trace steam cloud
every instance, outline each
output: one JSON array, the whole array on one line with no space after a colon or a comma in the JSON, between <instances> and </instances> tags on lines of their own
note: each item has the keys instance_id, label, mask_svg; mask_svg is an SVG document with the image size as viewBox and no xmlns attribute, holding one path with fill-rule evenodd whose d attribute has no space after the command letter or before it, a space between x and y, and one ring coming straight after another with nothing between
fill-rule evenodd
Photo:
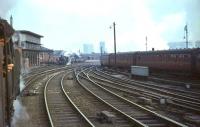
<instances>
[{"instance_id":1,"label":"steam cloud","mask_svg":"<svg viewBox=\"0 0 200 127\"><path fill-rule=\"evenodd\" d=\"M24 89L25 85L24 86L24 81L21 75L20 76L20 92Z\"/></svg>"},{"instance_id":2,"label":"steam cloud","mask_svg":"<svg viewBox=\"0 0 200 127\"><path fill-rule=\"evenodd\" d=\"M17 121L23 121L21 120L26 121L28 122L29 118L29 116L27 112L26 113L26 108L22 105L20 100L17 98L14 102L14 111L15 109L14 115L12 119L11 127L12 125L12 127L16 127L17 125L16 126Z\"/></svg>"},{"instance_id":3,"label":"steam cloud","mask_svg":"<svg viewBox=\"0 0 200 127\"><path fill-rule=\"evenodd\" d=\"M0 5L0 17L5 18L10 9L14 7L16 5L17 1L18 0L1 0Z\"/></svg>"},{"instance_id":4,"label":"steam cloud","mask_svg":"<svg viewBox=\"0 0 200 127\"><path fill-rule=\"evenodd\" d=\"M196 40L200 40L200 12L200 0L161 0L163 1L158 0L154 0L152 4L151 5L151 9L155 15L156 19L160 20L158 19L162 16L160 15L167 15L172 13L185 12L185 17L184 21L180 22L180 24L186 24L187 22L189 33L189 40L196 41ZM182 28L176 31L177 32L181 34L183 34L183 30L184 26L182 26ZM176 33L173 35L169 35L173 37L171 38L176 38L177 33L176 35ZM167 35L169 36L168 33Z\"/></svg>"},{"instance_id":5,"label":"steam cloud","mask_svg":"<svg viewBox=\"0 0 200 127\"><path fill-rule=\"evenodd\" d=\"M200 40L200 12L199 14L200 10L200 1L198 0L192 0L193 1L189 4L187 4L187 5L186 9L187 8L189 13L187 13L187 18L189 23L191 23L191 25L192 35L191 35L194 40ZM187 0L189 1L191 0L189 0Z\"/></svg>"}]
</instances>

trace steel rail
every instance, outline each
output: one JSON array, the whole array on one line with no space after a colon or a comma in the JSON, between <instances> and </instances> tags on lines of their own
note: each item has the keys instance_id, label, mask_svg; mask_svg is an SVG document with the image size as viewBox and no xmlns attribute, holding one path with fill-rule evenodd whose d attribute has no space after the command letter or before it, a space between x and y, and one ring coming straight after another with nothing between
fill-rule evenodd
<instances>
[{"instance_id":1,"label":"steel rail","mask_svg":"<svg viewBox=\"0 0 200 127\"><path fill-rule=\"evenodd\" d=\"M62 90L66 97L69 101L79 114L81 114L81 115L84 119L91 127L95 127L91 122L79 109L70 98L66 92L63 86L63 81L65 77L67 74L63 75L60 83Z\"/></svg>"},{"instance_id":2,"label":"steel rail","mask_svg":"<svg viewBox=\"0 0 200 127\"><path fill-rule=\"evenodd\" d=\"M137 104L119 95L101 86L89 78L91 77L88 76L88 72L87 74L87 78L94 84L105 91L106 91L119 98L122 100L131 104L138 107L139 108L152 114L155 116L156 116L162 119L163 120L168 122L169 123L173 124L174 126L185 127L187 126L185 125L180 123L166 117L159 114L148 109L143 107L143 106Z\"/></svg>"},{"instance_id":3,"label":"steel rail","mask_svg":"<svg viewBox=\"0 0 200 127\"><path fill-rule=\"evenodd\" d=\"M34 78L31 78L27 81L23 84L25 84L24 87L21 92L22 93L28 88L32 81L33 82L35 79L36 81L38 77L36 76L41 76L46 74L50 72L51 72L55 73L52 71L58 71L62 69L69 69L65 67L64 68L62 67L63 68L58 68L49 70L39 73L35 74L32 76L30 76Z\"/></svg>"},{"instance_id":4,"label":"steel rail","mask_svg":"<svg viewBox=\"0 0 200 127\"><path fill-rule=\"evenodd\" d=\"M94 78L101 81L101 82L94 81L97 82L99 84L105 86L103 87L108 87L112 89L113 89L126 93L138 96L141 96L141 94L138 94L142 92L142 96L144 96L151 99L158 101L159 101L162 96L160 94L156 94L155 92L155 94L151 92L147 93L145 91L137 89L130 87L124 86L117 83L102 79L100 79L96 77ZM190 110L196 113L198 113L196 112L200 113L200 111L198 107L194 108L194 106L190 107L192 106L188 106L169 101L169 102L166 103L173 104L175 106L177 106L185 109ZM105 82L115 84L115 86L114 86L106 85L102 83L102 81ZM121 89L117 87L116 86L124 87L122 88L124 89ZM135 90L139 92L136 93L131 90ZM89 76L93 78L95 77L91 76ZM181 103L180 101L179 103Z\"/></svg>"},{"instance_id":5,"label":"steel rail","mask_svg":"<svg viewBox=\"0 0 200 127\"><path fill-rule=\"evenodd\" d=\"M152 97L159 96L160 98L164 98L169 99L175 102L169 102L167 103L172 104L176 106L182 107L182 108L191 110L191 111L200 113L199 107L200 107L196 102L192 102L187 100L176 98L178 97L172 97L168 95L164 95L157 93L152 93L152 91L147 90L149 91L143 89L137 88L134 86L128 86L127 84L120 82L120 84L118 83L114 83L117 85L124 84L125 84L125 86L123 85L120 86L126 87L130 89L133 89L140 92L143 92L143 95L150 96L154 96ZM99 77L103 77L107 79L112 79L101 75L94 72L95 74L101 76ZM183 104L185 105L182 105Z\"/></svg>"},{"instance_id":6,"label":"steel rail","mask_svg":"<svg viewBox=\"0 0 200 127\"><path fill-rule=\"evenodd\" d=\"M200 100L195 98L193 98L183 95L181 95L164 90L166 91L164 91L157 88L153 88L149 86L148 87L148 83L142 83L139 81L131 81L126 83L134 83L132 84L139 86L137 87L142 87L147 89L156 90L157 92L161 92L162 93L167 94L174 97L174 101L176 98L176 100L183 101L193 104L200 105ZM110 79L112 78L117 80L123 84L125 84L124 81L118 78L112 76L106 73L102 72L100 72L110 77L109 79ZM96 74L102 76L108 79L108 77L98 74ZM183 99L178 99L181 98ZM145 84L147 85L144 85ZM180 98L177 98L178 97Z\"/></svg>"},{"instance_id":7,"label":"steel rail","mask_svg":"<svg viewBox=\"0 0 200 127\"><path fill-rule=\"evenodd\" d=\"M75 72L77 82L86 90L94 96L99 100L101 101L112 108L116 111L123 115L124 116L129 120L132 122L134 122L132 123L138 127L149 127L139 121L133 118L120 110L113 106L109 103L105 101L90 90L85 86L84 85L79 79L80 74L84 71L88 69L89 68L85 68L87 69L81 70L82 71L76 74Z\"/></svg>"},{"instance_id":8,"label":"steel rail","mask_svg":"<svg viewBox=\"0 0 200 127\"><path fill-rule=\"evenodd\" d=\"M54 127L54 125L50 112L48 105L47 98L47 94L46 96L47 90L47 86L51 79L52 79L57 75L54 75L50 77L47 81L45 85L44 94L45 105L48 116L51 126L52 127Z\"/></svg>"},{"instance_id":9,"label":"steel rail","mask_svg":"<svg viewBox=\"0 0 200 127\"><path fill-rule=\"evenodd\" d=\"M197 95L200 97L200 93L199 92L187 91L184 90L171 88L164 86L157 85L153 83L148 83L149 86L152 86L167 90L175 91L176 92L180 92L180 94L187 93ZM126 78L120 78L123 80L128 81L132 81L130 79ZM176 82L178 81L174 81L163 79L161 80L165 80L169 82L171 81L172 82ZM184 83L184 85L187 85L187 83L181 82L179 83ZM96 68L96 70L100 71L100 70ZM145 83L141 81L139 81L142 83ZM109 71L105 71L108 72L109 74ZM116 72L119 73L121 72ZM112 69L111 71L113 71Z\"/></svg>"}]
</instances>

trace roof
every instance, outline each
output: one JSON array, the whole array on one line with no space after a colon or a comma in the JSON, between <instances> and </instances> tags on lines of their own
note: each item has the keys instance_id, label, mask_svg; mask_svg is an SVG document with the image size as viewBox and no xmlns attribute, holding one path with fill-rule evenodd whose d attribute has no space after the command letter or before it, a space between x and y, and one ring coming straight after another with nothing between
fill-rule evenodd
<instances>
[{"instance_id":1,"label":"roof","mask_svg":"<svg viewBox=\"0 0 200 127\"><path fill-rule=\"evenodd\" d=\"M41 46L41 50L45 52L52 52L54 51L45 47Z\"/></svg>"},{"instance_id":2,"label":"roof","mask_svg":"<svg viewBox=\"0 0 200 127\"><path fill-rule=\"evenodd\" d=\"M44 37L43 36L30 31L24 30L18 30L18 32L30 35L40 38Z\"/></svg>"},{"instance_id":3,"label":"roof","mask_svg":"<svg viewBox=\"0 0 200 127\"><path fill-rule=\"evenodd\" d=\"M43 52L52 53L53 51L53 50L43 47L39 48L41 49L21 49L24 51L30 51L39 52Z\"/></svg>"},{"instance_id":4,"label":"roof","mask_svg":"<svg viewBox=\"0 0 200 127\"><path fill-rule=\"evenodd\" d=\"M28 41L26 41L24 42L36 45L41 45L41 43L32 42Z\"/></svg>"}]
</instances>

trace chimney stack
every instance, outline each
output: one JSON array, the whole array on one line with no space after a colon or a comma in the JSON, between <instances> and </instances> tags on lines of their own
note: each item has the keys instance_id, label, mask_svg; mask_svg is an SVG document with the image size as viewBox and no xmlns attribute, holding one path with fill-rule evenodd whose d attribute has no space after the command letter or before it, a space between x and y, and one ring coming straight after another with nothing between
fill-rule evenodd
<instances>
[{"instance_id":1,"label":"chimney stack","mask_svg":"<svg viewBox=\"0 0 200 127\"><path fill-rule=\"evenodd\" d=\"M13 28L13 18L11 14L10 19L10 24Z\"/></svg>"}]
</instances>

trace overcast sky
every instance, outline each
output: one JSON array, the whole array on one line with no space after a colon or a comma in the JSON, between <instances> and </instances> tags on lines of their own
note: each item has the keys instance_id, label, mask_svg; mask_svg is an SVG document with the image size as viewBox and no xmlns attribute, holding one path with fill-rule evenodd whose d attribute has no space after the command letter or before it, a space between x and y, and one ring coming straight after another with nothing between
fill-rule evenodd
<instances>
[{"instance_id":1,"label":"overcast sky","mask_svg":"<svg viewBox=\"0 0 200 127\"><path fill-rule=\"evenodd\" d=\"M200 40L200 0L1 0L0 9L0 16L4 18L8 19L11 14L13 15L14 23L14 28L17 30L28 30L43 35L44 37L41 42L45 46L52 49L59 49L66 50L70 52L76 52L80 49L83 52L83 43L93 43L95 52L99 52L99 41L105 41L108 52L113 52L113 29L109 29L113 22L116 21L116 27L117 49L118 52L127 51L145 50L145 36L148 36L148 49L154 48L157 49L168 49L167 42L185 41L183 40L184 33L184 27L186 23L188 24L189 34L189 40L193 41Z\"/></svg>"}]
</instances>

